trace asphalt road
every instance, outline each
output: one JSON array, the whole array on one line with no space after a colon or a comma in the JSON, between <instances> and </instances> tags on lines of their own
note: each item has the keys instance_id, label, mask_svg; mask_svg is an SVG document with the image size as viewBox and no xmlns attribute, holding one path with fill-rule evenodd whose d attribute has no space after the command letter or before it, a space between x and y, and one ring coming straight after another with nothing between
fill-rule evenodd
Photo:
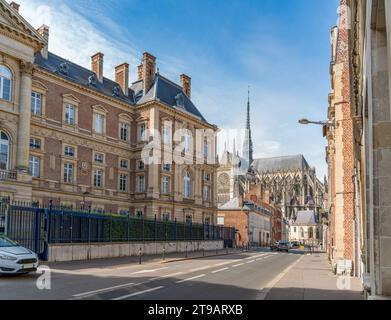
<instances>
[{"instance_id":1,"label":"asphalt road","mask_svg":"<svg viewBox=\"0 0 391 320\"><path fill-rule=\"evenodd\" d=\"M71 264L51 264L50 281L46 278L46 285L50 284L50 290L41 290L37 288L37 281L42 284L42 277L38 273L25 276L0 276L0 299L4 300L13 299L52 300L56 299L97 300L208 300L262 300L267 296L267 289L279 278L284 271L300 259L301 255L297 253L255 252L239 253L231 255L165 263L155 261L141 265L126 263L126 259L114 261L76 262Z\"/></svg>"}]
</instances>

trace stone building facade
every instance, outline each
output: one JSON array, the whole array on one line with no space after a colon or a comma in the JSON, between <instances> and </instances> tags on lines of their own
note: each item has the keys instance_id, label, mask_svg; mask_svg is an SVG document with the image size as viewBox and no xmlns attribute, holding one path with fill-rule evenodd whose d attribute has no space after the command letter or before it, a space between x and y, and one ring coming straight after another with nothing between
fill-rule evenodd
<instances>
[{"instance_id":1,"label":"stone building facade","mask_svg":"<svg viewBox=\"0 0 391 320\"><path fill-rule=\"evenodd\" d=\"M335 50L343 53L343 78L338 80L340 88L346 88L340 94L345 102L346 123L352 137L349 157L330 157L331 146L336 143L332 128L326 126L325 133L329 140L329 163L331 175L338 173L338 167L347 167L352 174L349 186L353 198L348 200L352 208L348 218L353 220L346 225L352 234L345 238L340 235L334 237L335 245L353 251L353 260L355 267L355 274L363 279L364 288L369 299L389 299L391 295L391 261L390 257L391 239L391 204L390 200L391 186L391 110L391 2L387 0L341 0L340 21L338 27L332 30L338 38L333 42L338 46ZM334 225L330 225L331 235L345 232L331 219ZM329 112L329 120L334 121L337 115ZM332 207L336 197L331 197L330 202Z\"/></svg>"},{"instance_id":2,"label":"stone building facade","mask_svg":"<svg viewBox=\"0 0 391 320\"><path fill-rule=\"evenodd\" d=\"M114 69L115 82L103 75L104 55L100 52L91 57L91 69L86 69L48 51L49 29L46 25L36 30L19 15L17 4L0 0L0 117L1 145L0 168L0 197L37 202L44 205L53 200L54 205L77 209L86 209L90 207L94 211L126 214L184 221L217 223L216 209L217 195L216 191L217 167L214 162L216 146L215 135L217 127L207 122L191 100L191 78L181 74L179 85L162 76L157 70L156 57L144 52L141 63L137 68L138 80L132 84L128 83L130 66L125 62ZM149 162L151 152L155 156L154 161Z\"/></svg>"}]
</instances>

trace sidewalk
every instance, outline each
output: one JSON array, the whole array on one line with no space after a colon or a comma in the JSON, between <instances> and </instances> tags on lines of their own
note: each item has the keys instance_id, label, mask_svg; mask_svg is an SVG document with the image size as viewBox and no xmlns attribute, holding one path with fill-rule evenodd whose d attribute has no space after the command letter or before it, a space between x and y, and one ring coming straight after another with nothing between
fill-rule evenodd
<instances>
[{"instance_id":1,"label":"sidewalk","mask_svg":"<svg viewBox=\"0 0 391 320\"><path fill-rule=\"evenodd\" d=\"M356 278L346 277L339 277L333 274L329 263L327 257L324 253L317 254L302 256L298 262L286 270L281 279L277 279L277 283L272 287L266 296L265 300L363 300L361 281Z\"/></svg>"}]
</instances>

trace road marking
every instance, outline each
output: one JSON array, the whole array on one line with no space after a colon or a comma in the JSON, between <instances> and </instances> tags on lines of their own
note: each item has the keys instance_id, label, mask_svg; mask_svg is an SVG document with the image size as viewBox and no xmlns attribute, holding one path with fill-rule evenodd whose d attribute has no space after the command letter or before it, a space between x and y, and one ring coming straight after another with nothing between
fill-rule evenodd
<instances>
[{"instance_id":1,"label":"road marking","mask_svg":"<svg viewBox=\"0 0 391 320\"><path fill-rule=\"evenodd\" d=\"M240 263L240 264L233 265L232 267L234 268L239 267L244 265L244 263Z\"/></svg>"},{"instance_id":2,"label":"road marking","mask_svg":"<svg viewBox=\"0 0 391 320\"><path fill-rule=\"evenodd\" d=\"M197 279L203 277L205 277L205 274L204 274L197 276L193 277L178 281L175 283L179 283L177 284L181 283Z\"/></svg>"},{"instance_id":3,"label":"road marking","mask_svg":"<svg viewBox=\"0 0 391 320\"><path fill-rule=\"evenodd\" d=\"M228 261L230 262L225 262L213 265L213 267L217 267L229 264L233 263L233 261Z\"/></svg>"},{"instance_id":4,"label":"road marking","mask_svg":"<svg viewBox=\"0 0 391 320\"><path fill-rule=\"evenodd\" d=\"M256 261L259 261L265 259L265 257L261 258L256 259Z\"/></svg>"},{"instance_id":5,"label":"road marking","mask_svg":"<svg viewBox=\"0 0 391 320\"><path fill-rule=\"evenodd\" d=\"M160 286L158 287L141 291L130 294L116 298L110 300L118 301L116 300L121 300L125 299L139 295L140 295L151 292L159 290L163 288L164 288L164 286Z\"/></svg>"},{"instance_id":6,"label":"road marking","mask_svg":"<svg viewBox=\"0 0 391 320\"><path fill-rule=\"evenodd\" d=\"M121 285L105 288L96 290L82 293L76 294L72 296L75 297L83 297L91 295L96 295L94 294L100 293L117 289L127 287L134 285L134 283L128 283L126 284Z\"/></svg>"},{"instance_id":7,"label":"road marking","mask_svg":"<svg viewBox=\"0 0 391 320\"><path fill-rule=\"evenodd\" d=\"M132 275L135 274L150 273L151 273L161 270L168 269L168 267L163 267L161 268L149 270L143 270L131 273Z\"/></svg>"},{"instance_id":8,"label":"road marking","mask_svg":"<svg viewBox=\"0 0 391 320\"><path fill-rule=\"evenodd\" d=\"M212 268L212 266L206 266L204 267L197 268L195 269L191 269L190 272L195 272L204 270Z\"/></svg>"},{"instance_id":9,"label":"road marking","mask_svg":"<svg viewBox=\"0 0 391 320\"><path fill-rule=\"evenodd\" d=\"M247 262L245 263L248 264L255 262L255 260L252 260Z\"/></svg>"},{"instance_id":10,"label":"road marking","mask_svg":"<svg viewBox=\"0 0 391 320\"><path fill-rule=\"evenodd\" d=\"M221 268L223 269L216 270L210 273L212 273L213 274L228 270L230 268L227 267L225 268Z\"/></svg>"},{"instance_id":11,"label":"road marking","mask_svg":"<svg viewBox=\"0 0 391 320\"><path fill-rule=\"evenodd\" d=\"M266 297L270 291L286 274L300 262L303 258L303 256L301 256L298 260L291 265L289 266L282 272L278 275L265 286L265 288L261 289L261 295L259 299L257 300L265 300Z\"/></svg>"},{"instance_id":12,"label":"road marking","mask_svg":"<svg viewBox=\"0 0 391 320\"><path fill-rule=\"evenodd\" d=\"M151 279L147 282L143 282L146 283L154 281L163 279L173 277L184 274L184 272L177 272L172 274L159 276Z\"/></svg>"}]
</instances>

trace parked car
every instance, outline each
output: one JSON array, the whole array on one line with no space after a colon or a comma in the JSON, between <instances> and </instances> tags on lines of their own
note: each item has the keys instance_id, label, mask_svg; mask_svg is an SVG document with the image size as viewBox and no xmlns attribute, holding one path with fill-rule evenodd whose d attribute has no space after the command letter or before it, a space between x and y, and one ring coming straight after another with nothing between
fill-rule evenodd
<instances>
[{"instance_id":1,"label":"parked car","mask_svg":"<svg viewBox=\"0 0 391 320\"><path fill-rule=\"evenodd\" d=\"M296 241L292 241L291 243L290 241L290 248L292 249L296 249L300 247L300 242Z\"/></svg>"},{"instance_id":2,"label":"parked car","mask_svg":"<svg viewBox=\"0 0 391 320\"><path fill-rule=\"evenodd\" d=\"M28 249L21 246L17 243L8 238L3 235L0 235L0 274L27 274L31 272L35 272L37 270L39 262L37 254Z\"/></svg>"},{"instance_id":3,"label":"parked car","mask_svg":"<svg viewBox=\"0 0 391 320\"><path fill-rule=\"evenodd\" d=\"M289 252L289 246L288 242L284 241L280 241L272 244L270 248L271 248L271 251L279 251L277 252L284 251Z\"/></svg>"}]
</instances>

